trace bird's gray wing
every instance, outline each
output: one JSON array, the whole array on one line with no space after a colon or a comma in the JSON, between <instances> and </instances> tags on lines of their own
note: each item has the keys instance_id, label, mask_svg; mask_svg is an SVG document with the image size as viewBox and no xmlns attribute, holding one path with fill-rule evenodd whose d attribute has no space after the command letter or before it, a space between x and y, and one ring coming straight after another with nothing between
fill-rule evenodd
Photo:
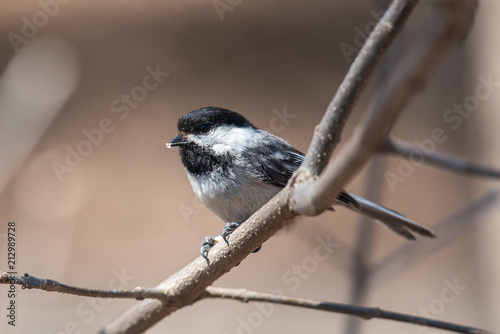
<instances>
[{"instance_id":1,"label":"bird's gray wing","mask_svg":"<svg viewBox=\"0 0 500 334\"><path fill-rule=\"evenodd\" d=\"M256 178L265 183L274 185L280 187L284 187L293 173L300 166L304 159L304 154L285 143L279 142L274 142L269 144L264 144L257 147L253 147L248 149L244 152L243 157L247 163L249 168L249 172Z\"/></svg>"},{"instance_id":2,"label":"bird's gray wing","mask_svg":"<svg viewBox=\"0 0 500 334\"><path fill-rule=\"evenodd\" d=\"M304 159L304 154L292 147L285 142L274 142L267 145L263 145L249 149L245 152L244 157L248 162L250 167L250 173L256 178L266 183L281 187L285 187L289 179L302 163ZM357 202L347 191L343 190L339 193L338 201L349 206L358 206Z\"/></svg>"}]
</instances>

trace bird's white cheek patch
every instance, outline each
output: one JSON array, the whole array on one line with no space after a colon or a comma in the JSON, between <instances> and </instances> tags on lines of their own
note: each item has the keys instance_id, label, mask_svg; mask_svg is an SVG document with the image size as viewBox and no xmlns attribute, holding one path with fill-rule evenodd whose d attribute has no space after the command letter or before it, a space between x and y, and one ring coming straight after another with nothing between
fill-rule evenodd
<instances>
[{"instance_id":1,"label":"bird's white cheek patch","mask_svg":"<svg viewBox=\"0 0 500 334\"><path fill-rule=\"evenodd\" d=\"M214 143L212 146L213 150L218 154L224 154L229 151L242 151L246 149L255 139L258 134L254 129L250 128L238 128L226 126L221 126L213 131L211 137Z\"/></svg>"}]
</instances>

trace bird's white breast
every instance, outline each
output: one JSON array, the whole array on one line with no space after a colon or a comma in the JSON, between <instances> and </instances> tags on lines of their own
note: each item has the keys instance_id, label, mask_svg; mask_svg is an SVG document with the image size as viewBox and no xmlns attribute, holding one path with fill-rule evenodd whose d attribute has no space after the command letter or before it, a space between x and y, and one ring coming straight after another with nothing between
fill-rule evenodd
<instances>
[{"instance_id":1,"label":"bird's white breast","mask_svg":"<svg viewBox=\"0 0 500 334\"><path fill-rule=\"evenodd\" d=\"M195 193L206 206L226 222L243 222L278 193L281 189L275 186L267 184L250 176L243 170L234 170L230 175L222 176L221 171L216 170L200 176L191 175L188 171L188 177Z\"/></svg>"}]
</instances>

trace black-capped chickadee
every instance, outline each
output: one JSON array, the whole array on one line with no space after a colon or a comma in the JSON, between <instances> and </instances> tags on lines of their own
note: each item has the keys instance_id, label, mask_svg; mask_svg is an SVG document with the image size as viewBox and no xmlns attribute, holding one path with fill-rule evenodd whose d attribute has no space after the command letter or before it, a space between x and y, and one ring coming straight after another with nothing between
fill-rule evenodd
<instances>
[{"instance_id":1,"label":"black-capped chickadee","mask_svg":"<svg viewBox=\"0 0 500 334\"><path fill-rule=\"evenodd\" d=\"M207 107L190 112L178 120L179 135L167 144L167 147L179 146L181 159L194 192L207 207L227 223L221 236L227 243L227 236L278 193L285 185L304 160L304 155L279 137L257 128L244 117L237 113L226 109L215 107ZM414 240L413 232L428 237L433 237L434 233L427 228L418 224L398 213L343 190L337 197L336 203L372 218L407 239ZM217 238L207 237L202 244L201 253L205 260L210 248L217 242Z\"/></svg>"}]
</instances>

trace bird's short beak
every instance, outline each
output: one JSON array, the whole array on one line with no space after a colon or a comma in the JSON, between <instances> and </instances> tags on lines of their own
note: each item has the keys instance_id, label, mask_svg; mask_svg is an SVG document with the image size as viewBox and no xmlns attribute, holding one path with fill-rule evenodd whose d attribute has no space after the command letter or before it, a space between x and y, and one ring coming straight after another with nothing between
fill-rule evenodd
<instances>
[{"instance_id":1,"label":"bird's short beak","mask_svg":"<svg viewBox=\"0 0 500 334\"><path fill-rule=\"evenodd\" d=\"M187 143L187 139L184 134L181 133L173 139L168 143L166 143L167 148L170 148L174 146L182 146L186 144Z\"/></svg>"}]
</instances>

